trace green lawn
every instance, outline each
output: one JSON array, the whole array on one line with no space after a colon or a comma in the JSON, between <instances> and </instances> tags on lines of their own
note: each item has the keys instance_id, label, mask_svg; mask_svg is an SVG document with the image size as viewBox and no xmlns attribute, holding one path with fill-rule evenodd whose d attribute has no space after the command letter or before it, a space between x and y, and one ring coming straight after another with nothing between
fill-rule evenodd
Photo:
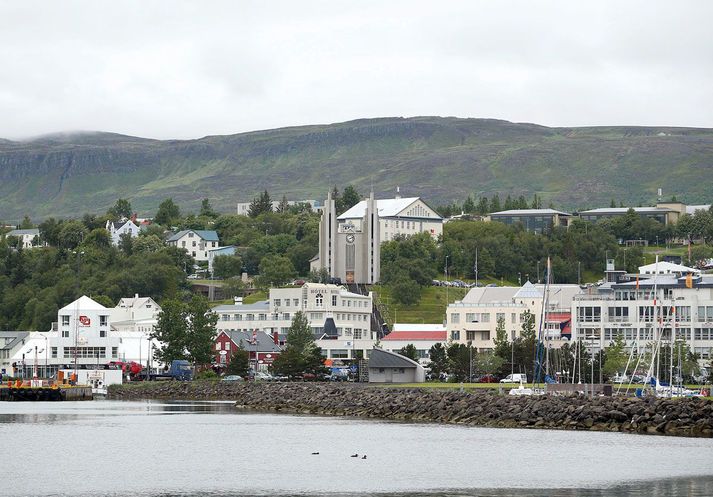
<instances>
[{"instance_id":1,"label":"green lawn","mask_svg":"<svg viewBox=\"0 0 713 497\"><path fill-rule=\"evenodd\" d=\"M246 296L243 300L244 304L250 304L254 303L258 301L263 301L268 299L268 294L264 291L258 291Z\"/></svg>"},{"instance_id":2,"label":"green lawn","mask_svg":"<svg viewBox=\"0 0 713 497\"><path fill-rule=\"evenodd\" d=\"M412 306L403 306L394 302L388 287L377 285L370 288L378 297L387 310L385 318L390 327L396 322L401 323L443 323L447 304L463 298L469 289L465 288L435 287L427 287L422 289L420 302Z\"/></svg>"}]
</instances>

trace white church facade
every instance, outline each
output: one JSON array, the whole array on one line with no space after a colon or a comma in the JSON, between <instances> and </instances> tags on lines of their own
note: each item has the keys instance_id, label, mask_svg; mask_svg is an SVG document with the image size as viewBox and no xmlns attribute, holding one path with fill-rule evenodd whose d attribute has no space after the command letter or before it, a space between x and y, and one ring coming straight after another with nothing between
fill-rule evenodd
<instances>
[{"instance_id":1,"label":"white church facade","mask_svg":"<svg viewBox=\"0 0 713 497\"><path fill-rule=\"evenodd\" d=\"M361 201L337 217L335 201L329 192L322 213L319 234L319 253L311 262L311 269L315 271L326 270L332 278L339 279L341 283L373 284L380 280L380 246L382 242L392 240L399 235L413 235L425 232L437 239L443 233L443 218L418 197L376 200L372 192L367 200Z\"/></svg>"}]
</instances>

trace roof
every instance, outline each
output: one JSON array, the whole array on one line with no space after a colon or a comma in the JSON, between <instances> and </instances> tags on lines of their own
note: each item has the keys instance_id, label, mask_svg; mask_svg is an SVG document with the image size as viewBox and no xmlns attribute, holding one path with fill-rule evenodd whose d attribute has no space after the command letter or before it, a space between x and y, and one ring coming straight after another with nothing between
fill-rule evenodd
<instances>
[{"instance_id":1,"label":"roof","mask_svg":"<svg viewBox=\"0 0 713 497\"><path fill-rule=\"evenodd\" d=\"M319 339L324 337L333 338L338 338L338 331L335 324L334 319L330 317L327 317L324 324L323 330L319 337L315 337Z\"/></svg>"},{"instance_id":2,"label":"roof","mask_svg":"<svg viewBox=\"0 0 713 497\"><path fill-rule=\"evenodd\" d=\"M554 215L571 216L572 214L552 209L547 208L545 209L515 209L496 212L490 214L490 216L535 216Z\"/></svg>"},{"instance_id":3,"label":"roof","mask_svg":"<svg viewBox=\"0 0 713 497\"><path fill-rule=\"evenodd\" d=\"M393 331L383 337L382 341L447 341L447 333L446 329L441 331Z\"/></svg>"},{"instance_id":4,"label":"roof","mask_svg":"<svg viewBox=\"0 0 713 497\"><path fill-rule=\"evenodd\" d=\"M592 214L597 215L605 215L610 214L614 215L625 214L631 209L638 213L659 213L663 214L671 212L676 212L672 209L659 207L639 207L629 208L626 207L622 208L599 208L588 210L580 211L579 215L588 215Z\"/></svg>"},{"instance_id":5,"label":"roof","mask_svg":"<svg viewBox=\"0 0 713 497\"><path fill-rule=\"evenodd\" d=\"M134 297L122 298L119 301L116 307L119 308L132 308L141 307L149 303L156 306L160 311L160 306L150 297L140 297L136 294Z\"/></svg>"},{"instance_id":6,"label":"roof","mask_svg":"<svg viewBox=\"0 0 713 497\"><path fill-rule=\"evenodd\" d=\"M711 206L712 205L688 205L690 206L686 206L686 213L689 214L693 215L696 211L701 210L710 210Z\"/></svg>"},{"instance_id":7,"label":"roof","mask_svg":"<svg viewBox=\"0 0 713 497\"><path fill-rule=\"evenodd\" d=\"M211 249L207 252L209 252L215 256L222 255L234 255L236 251L236 247L232 246L226 246L224 247L220 247L212 249Z\"/></svg>"},{"instance_id":8,"label":"roof","mask_svg":"<svg viewBox=\"0 0 713 497\"><path fill-rule=\"evenodd\" d=\"M10 350L29 335L29 332L25 331L0 331L0 350Z\"/></svg>"},{"instance_id":9,"label":"roof","mask_svg":"<svg viewBox=\"0 0 713 497\"><path fill-rule=\"evenodd\" d=\"M400 323L394 323L391 331L402 331L425 332L434 332L445 331L446 327L442 323L432 324L422 324Z\"/></svg>"},{"instance_id":10,"label":"roof","mask_svg":"<svg viewBox=\"0 0 713 497\"><path fill-rule=\"evenodd\" d=\"M212 230L183 230L170 236L167 241L176 241L180 239L190 232L192 232L202 239L206 241L219 241L218 236L216 231Z\"/></svg>"},{"instance_id":11,"label":"roof","mask_svg":"<svg viewBox=\"0 0 713 497\"><path fill-rule=\"evenodd\" d=\"M419 200L419 197L412 197L408 198L400 198L376 200L377 210L380 217L392 217L396 216L412 204ZM338 217L339 220L348 219L358 219L363 218L366 212L367 205L367 201L363 200L352 207ZM439 215L437 219L442 219Z\"/></svg>"},{"instance_id":12,"label":"roof","mask_svg":"<svg viewBox=\"0 0 713 497\"><path fill-rule=\"evenodd\" d=\"M250 304L231 304L219 305L212 308L213 312L219 313L220 312L238 312L261 311L269 311L269 301L265 300L263 301L258 301L254 303Z\"/></svg>"},{"instance_id":13,"label":"roof","mask_svg":"<svg viewBox=\"0 0 713 497\"><path fill-rule=\"evenodd\" d=\"M524 285L517 291L513 297L515 299L543 298L543 294L529 281L526 281Z\"/></svg>"},{"instance_id":14,"label":"roof","mask_svg":"<svg viewBox=\"0 0 713 497\"><path fill-rule=\"evenodd\" d=\"M6 236L16 236L31 235L38 236L39 234L39 229L35 228L31 229L16 229L11 231L6 234Z\"/></svg>"},{"instance_id":15,"label":"roof","mask_svg":"<svg viewBox=\"0 0 713 497\"><path fill-rule=\"evenodd\" d=\"M223 331L237 346L241 346L248 351L255 351L256 345L252 343L253 332L235 331ZM280 352L281 348L274 341L273 337L262 331L257 331L256 335L258 352Z\"/></svg>"},{"instance_id":16,"label":"roof","mask_svg":"<svg viewBox=\"0 0 713 497\"><path fill-rule=\"evenodd\" d=\"M687 273L700 273L700 270L681 265L663 261L659 261L658 263L654 263L642 266L639 267L639 274L656 274Z\"/></svg>"},{"instance_id":17,"label":"roof","mask_svg":"<svg viewBox=\"0 0 713 497\"><path fill-rule=\"evenodd\" d=\"M59 310L62 311L71 311L80 310L84 311L91 310L106 310L108 309L87 296L83 296L78 299L72 302Z\"/></svg>"},{"instance_id":18,"label":"roof","mask_svg":"<svg viewBox=\"0 0 713 497\"><path fill-rule=\"evenodd\" d=\"M379 348L373 348L369 357L369 368L384 368L388 367L390 368L394 367L401 368L418 368L422 366L408 358L394 352L390 352Z\"/></svg>"}]
</instances>

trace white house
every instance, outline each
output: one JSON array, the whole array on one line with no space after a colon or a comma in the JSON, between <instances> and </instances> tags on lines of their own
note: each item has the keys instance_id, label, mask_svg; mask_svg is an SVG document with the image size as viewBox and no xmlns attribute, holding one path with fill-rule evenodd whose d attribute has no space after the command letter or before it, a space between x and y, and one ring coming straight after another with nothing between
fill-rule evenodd
<instances>
[{"instance_id":1,"label":"white house","mask_svg":"<svg viewBox=\"0 0 713 497\"><path fill-rule=\"evenodd\" d=\"M306 283L302 287L270 289L269 300L251 304L219 305L212 310L219 315L216 327L218 331L262 331L271 336L277 332L280 342L284 343L289 328L296 312L302 311L308 319L318 345L329 359L349 359L367 356L377 338L376 325L372 327L372 295L363 295L347 291L344 287L330 284Z\"/></svg>"},{"instance_id":2,"label":"white house","mask_svg":"<svg viewBox=\"0 0 713 497\"><path fill-rule=\"evenodd\" d=\"M115 308L110 309L111 329L111 334L120 340L119 359L124 362L136 362L146 367L154 368L162 366L152 359L153 350L160 346L160 342L150 337L158 321L158 316L162 309L151 297L140 297L137 293L134 297L121 299Z\"/></svg>"},{"instance_id":3,"label":"white house","mask_svg":"<svg viewBox=\"0 0 713 497\"><path fill-rule=\"evenodd\" d=\"M320 204L317 200L307 199L308 200L296 201L287 201L288 206L292 206L300 204L308 204L312 210L316 211L320 209ZM237 214L247 216L249 215L250 206L253 202L238 202L237 205ZM277 211L282 200L271 201L273 213Z\"/></svg>"},{"instance_id":4,"label":"white house","mask_svg":"<svg viewBox=\"0 0 713 497\"><path fill-rule=\"evenodd\" d=\"M210 230L183 230L170 236L167 241L168 245L174 246L185 249L196 261L208 262L209 258L209 250L219 247L219 239L216 231Z\"/></svg>"},{"instance_id":5,"label":"white house","mask_svg":"<svg viewBox=\"0 0 713 497\"><path fill-rule=\"evenodd\" d=\"M138 226L131 220L125 220L115 221L107 221L105 228L109 232L113 245L118 245L122 235L127 234L132 237L137 237L140 230Z\"/></svg>"},{"instance_id":6,"label":"white house","mask_svg":"<svg viewBox=\"0 0 713 497\"><path fill-rule=\"evenodd\" d=\"M377 348L374 348L371 352L368 366L370 383L404 383L425 382L425 369L418 363L397 353Z\"/></svg>"},{"instance_id":7,"label":"white house","mask_svg":"<svg viewBox=\"0 0 713 497\"><path fill-rule=\"evenodd\" d=\"M20 247L24 249L31 248L38 245L40 233L38 228L34 228L32 229L16 229L9 232L4 236L9 237L16 237L20 239Z\"/></svg>"}]
</instances>

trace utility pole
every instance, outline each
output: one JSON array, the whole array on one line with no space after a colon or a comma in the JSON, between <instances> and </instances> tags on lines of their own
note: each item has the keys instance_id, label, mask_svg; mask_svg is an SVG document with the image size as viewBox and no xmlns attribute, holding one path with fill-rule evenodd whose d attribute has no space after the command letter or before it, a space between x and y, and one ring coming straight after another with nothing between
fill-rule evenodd
<instances>
[{"instance_id":1,"label":"utility pole","mask_svg":"<svg viewBox=\"0 0 713 497\"><path fill-rule=\"evenodd\" d=\"M474 268L475 279L475 283L476 289L478 286L478 247L476 247L475 261Z\"/></svg>"},{"instance_id":2,"label":"utility pole","mask_svg":"<svg viewBox=\"0 0 713 497\"><path fill-rule=\"evenodd\" d=\"M445 259L444 275L446 282L446 305L447 307L449 303L448 294L448 260L449 256L447 255L446 254Z\"/></svg>"}]
</instances>

